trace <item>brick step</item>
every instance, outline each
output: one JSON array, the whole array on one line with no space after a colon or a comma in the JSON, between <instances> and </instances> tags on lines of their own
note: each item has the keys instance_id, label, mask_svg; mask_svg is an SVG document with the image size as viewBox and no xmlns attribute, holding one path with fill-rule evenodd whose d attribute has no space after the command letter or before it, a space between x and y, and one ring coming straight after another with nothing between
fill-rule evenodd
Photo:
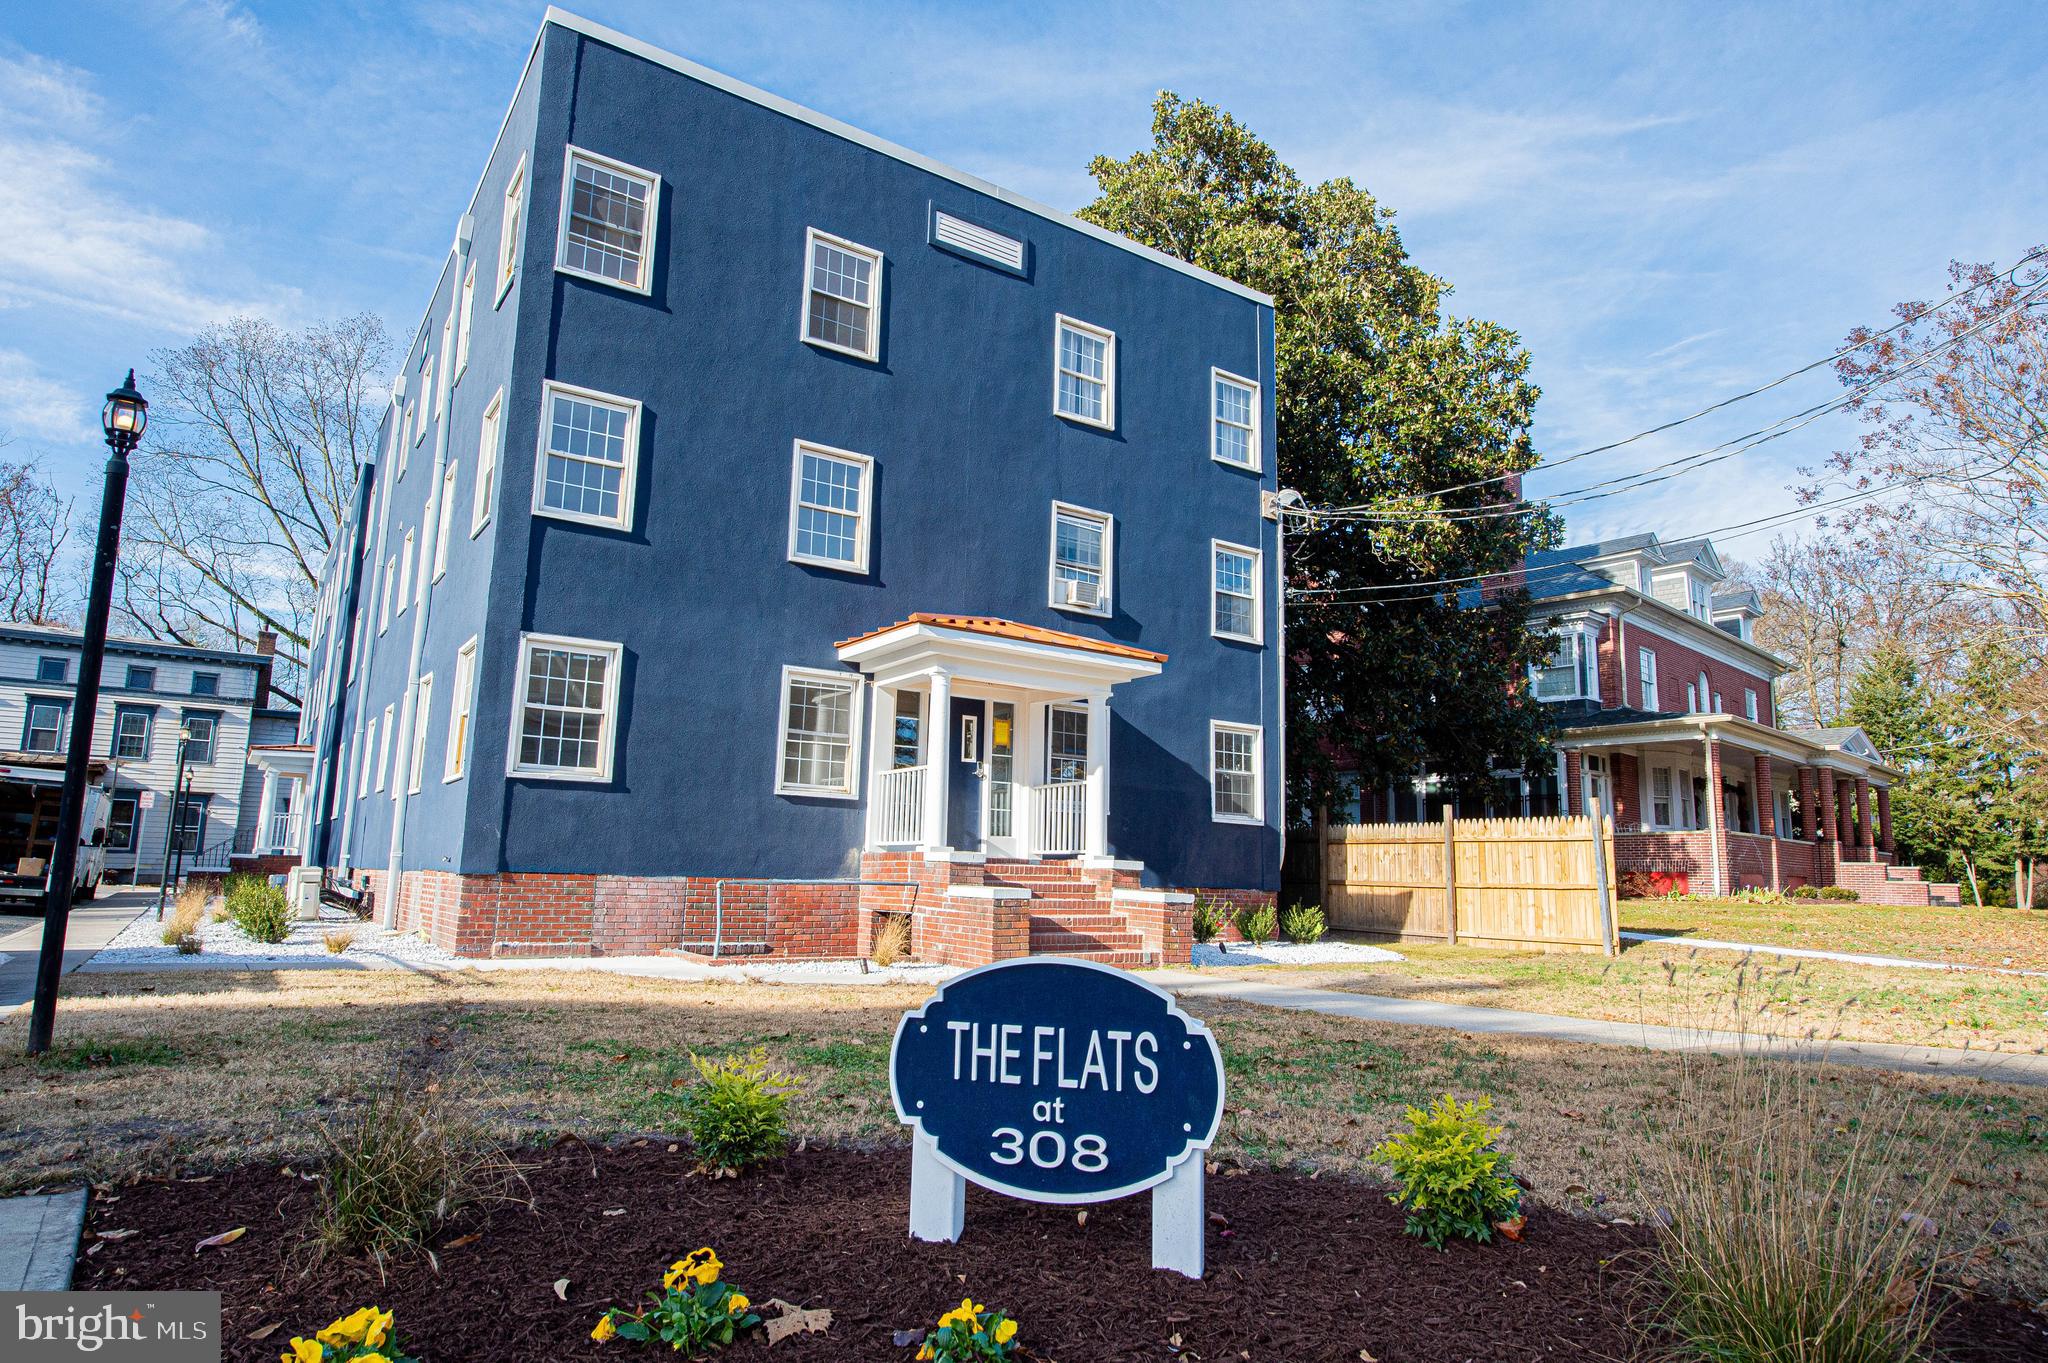
<instances>
[{"instance_id":1,"label":"brick step","mask_svg":"<svg viewBox=\"0 0 2048 1363\"><path fill-rule=\"evenodd\" d=\"M1930 905L1960 906L1963 901L1963 890L1961 884L1938 882L1926 882L1930 898Z\"/></svg>"},{"instance_id":2,"label":"brick step","mask_svg":"<svg viewBox=\"0 0 2048 1363\"><path fill-rule=\"evenodd\" d=\"M1038 910L1049 907L1065 911L1109 912L1106 899L1091 892L1076 892L1042 893L1034 891L1030 901L1032 908Z\"/></svg>"},{"instance_id":3,"label":"brick step","mask_svg":"<svg viewBox=\"0 0 2048 1363\"><path fill-rule=\"evenodd\" d=\"M1077 959L1125 969L1138 969L1149 968L1157 964L1152 953L1141 950L1081 950L1053 949L1041 950L1035 947L1032 954L1057 957L1063 959Z\"/></svg>"},{"instance_id":4,"label":"brick step","mask_svg":"<svg viewBox=\"0 0 2048 1363\"><path fill-rule=\"evenodd\" d=\"M1077 951L1141 951L1144 940L1134 931L1077 932L1057 930L1041 930L1034 927L1029 938L1031 951L1035 954L1062 954Z\"/></svg>"},{"instance_id":5,"label":"brick step","mask_svg":"<svg viewBox=\"0 0 2048 1363\"><path fill-rule=\"evenodd\" d=\"M989 882L1004 888L1022 888L1030 890L1034 903L1049 902L1064 904L1097 904L1105 902L1106 896L1099 894L1093 886L1081 885L1034 885L1012 886L1002 882Z\"/></svg>"},{"instance_id":6,"label":"brick step","mask_svg":"<svg viewBox=\"0 0 2048 1363\"><path fill-rule=\"evenodd\" d=\"M1888 878L1895 882L1905 882L1918 883L1922 881L1922 870L1916 866L1900 867L1895 866L1888 868Z\"/></svg>"},{"instance_id":7,"label":"brick step","mask_svg":"<svg viewBox=\"0 0 2048 1363\"><path fill-rule=\"evenodd\" d=\"M1086 933L1121 933L1131 931L1128 919L1124 915L1100 912L1077 912L1071 913L1033 913L1030 920L1031 931Z\"/></svg>"}]
</instances>

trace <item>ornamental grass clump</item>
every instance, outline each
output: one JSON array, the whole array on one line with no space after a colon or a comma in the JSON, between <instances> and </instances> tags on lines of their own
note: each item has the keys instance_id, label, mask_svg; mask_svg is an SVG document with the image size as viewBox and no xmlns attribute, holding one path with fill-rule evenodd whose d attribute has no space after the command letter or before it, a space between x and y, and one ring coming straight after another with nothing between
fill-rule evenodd
<instances>
[{"instance_id":1,"label":"ornamental grass clump","mask_svg":"<svg viewBox=\"0 0 2048 1363\"><path fill-rule=\"evenodd\" d=\"M770 1070L761 1047L742 1055L711 1062L692 1053L690 1060L700 1079L683 1096L683 1119L700 1161L709 1168L734 1172L783 1153L787 1145L785 1108L798 1082L789 1074Z\"/></svg>"},{"instance_id":2,"label":"ornamental grass clump","mask_svg":"<svg viewBox=\"0 0 2048 1363\"><path fill-rule=\"evenodd\" d=\"M1943 1261L1968 1261L1976 1251L1969 1244L1942 1246L1945 1205L1955 1184L1955 1153L1972 1138L1951 1115L1920 1105L1897 1083L1875 1079L1846 1103L1839 1089L1816 1081L1822 1063L1770 1054L1760 1048L1727 1058L1688 1056L1673 1101L1643 1116L1647 1171L1667 1203L1647 1209L1658 1234L1663 1326L1674 1357L1711 1363L1908 1363L1928 1357L1942 1307L1934 1275Z\"/></svg>"},{"instance_id":3,"label":"ornamental grass clump","mask_svg":"<svg viewBox=\"0 0 2048 1363\"><path fill-rule=\"evenodd\" d=\"M603 1343L617 1337L637 1342L660 1342L687 1356L695 1356L708 1348L729 1346L740 1334L762 1323L760 1315L752 1310L749 1297L719 1278L723 1266L713 1249L707 1245L672 1263L663 1278L661 1292L648 1292L649 1307L636 1312L621 1308L607 1309L591 1332L591 1339Z\"/></svg>"},{"instance_id":4,"label":"ornamental grass clump","mask_svg":"<svg viewBox=\"0 0 2048 1363\"><path fill-rule=\"evenodd\" d=\"M204 912L204 900L201 896L181 893L170 915L164 920L161 932L161 940L165 945L177 946L183 938L197 934Z\"/></svg>"},{"instance_id":5,"label":"ornamental grass clump","mask_svg":"<svg viewBox=\"0 0 2048 1363\"><path fill-rule=\"evenodd\" d=\"M339 1124L318 1129L332 1157L320 1184L314 1222L314 1245L327 1253L369 1255L381 1266L386 1258L419 1247L462 1207L500 1195L516 1172L476 1126L440 1093L440 1084L402 1077L371 1096Z\"/></svg>"},{"instance_id":6,"label":"ornamental grass clump","mask_svg":"<svg viewBox=\"0 0 2048 1363\"><path fill-rule=\"evenodd\" d=\"M1314 944L1326 933L1327 925L1324 910L1319 906L1297 904L1281 911L1279 918L1279 932L1289 942L1298 945Z\"/></svg>"},{"instance_id":7,"label":"ornamental grass clump","mask_svg":"<svg viewBox=\"0 0 2048 1363\"><path fill-rule=\"evenodd\" d=\"M1519 1238L1522 1189L1509 1173L1510 1155L1495 1146L1502 1129L1483 1120L1492 1103L1485 1097L1464 1104L1445 1093L1427 1111L1410 1106L1405 1113L1410 1129L1390 1136L1372 1151L1372 1157L1391 1165L1397 1191L1390 1198L1407 1213L1404 1230L1440 1250L1452 1237L1489 1243L1499 1231Z\"/></svg>"},{"instance_id":8,"label":"ornamental grass clump","mask_svg":"<svg viewBox=\"0 0 2048 1363\"><path fill-rule=\"evenodd\" d=\"M986 1363L990 1360L1006 1360L1015 1357L1014 1342L1018 1329L1018 1322L999 1309L988 1309L965 1297L958 1307L940 1317L937 1329L926 1336L915 1355L917 1363Z\"/></svg>"},{"instance_id":9,"label":"ornamental grass clump","mask_svg":"<svg viewBox=\"0 0 2048 1363\"><path fill-rule=\"evenodd\" d=\"M418 1363L417 1359L402 1348L396 1337L393 1313L372 1307L362 1308L318 1331L312 1339L293 1337L288 1349L280 1355L281 1363Z\"/></svg>"},{"instance_id":10,"label":"ornamental grass clump","mask_svg":"<svg viewBox=\"0 0 2048 1363\"><path fill-rule=\"evenodd\" d=\"M887 968L909 957L912 943L911 920L907 914L877 914L870 959L878 966Z\"/></svg>"}]
</instances>

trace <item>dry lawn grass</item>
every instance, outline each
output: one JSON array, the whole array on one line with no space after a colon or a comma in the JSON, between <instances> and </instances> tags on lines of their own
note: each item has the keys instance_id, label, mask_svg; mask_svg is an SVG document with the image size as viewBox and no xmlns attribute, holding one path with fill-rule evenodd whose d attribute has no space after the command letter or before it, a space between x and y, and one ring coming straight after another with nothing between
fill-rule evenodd
<instances>
[{"instance_id":1,"label":"dry lawn grass","mask_svg":"<svg viewBox=\"0 0 2048 1363\"><path fill-rule=\"evenodd\" d=\"M1405 958L1399 963L1301 967L1255 966L1204 969L1203 975L1234 976L1395 997L1620 1021L1770 1034L2040 1053L2048 1046L2048 979L1974 972L1897 969L1638 944L1611 960L1595 954L1512 952L1401 942L1390 946Z\"/></svg>"},{"instance_id":2,"label":"dry lawn grass","mask_svg":"<svg viewBox=\"0 0 2048 1363\"><path fill-rule=\"evenodd\" d=\"M1892 956L1950 964L2048 970L2048 910L1959 907L1896 907L1853 902L1797 901L1775 904L1728 900L1625 900L1619 906L1621 927L1625 930L1689 935L1724 941Z\"/></svg>"},{"instance_id":3,"label":"dry lawn grass","mask_svg":"<svg viewBox=\"0 0 2048 1363\"><path fill-rule=\"evenodd\" d=\"M761 1045L770 1063L802 1080L790 1111L796 1137L857 1143L900 1140L887 1092L886 1055L896 1018L925 994L912 985L830 989L632 979L589 973L299 972L72 977L58 1023L59 1050L41 1063L20 1056L21 1018L0 1026L0 1189L86 1174L100 1179L144 1169L314 1156L316 1123L364 1099L395 1072L431 1072L462 1092L477 1120L506 1142L681 1131L677 1095L690 1080L689 1050L715 1058ZM1368 1152L1411 1105L1443 1092L1492 1095L1517 1167L1543 1201L1637 1214L1661 1195L1642 1158L1643 1116L1668 1108L1681 1076L1677 1057L1524 1038L1478 1037L1203 1000L1192 1005L1216 1030L1229 1068L1230 1104L1216 1154L1223 1161L1377 1173ZM1895 1094L1945 1132L1938 1143L1960 1152L1961 1180L1943 1211L1944 1236L2009 1239L1987 1271L2023 1283L2048 1281L2048 1092L2014 1086L1814 1067L1812 1082L1843 1131L1854 1129L1876 1093ZM1690 1060L1712 1083L1718 1060Z\"/></svg>"}]
</instances>

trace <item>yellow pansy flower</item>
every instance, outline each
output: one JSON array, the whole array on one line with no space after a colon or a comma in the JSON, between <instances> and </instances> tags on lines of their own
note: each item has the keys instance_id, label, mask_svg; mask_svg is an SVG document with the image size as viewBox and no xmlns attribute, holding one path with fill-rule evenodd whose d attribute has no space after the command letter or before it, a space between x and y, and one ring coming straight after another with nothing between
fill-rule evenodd
<instances>
[{"instance_id":1,"label":"yellow pansy flower","mask_svg":"<svg viewBox=\"0 0 2048 1363\"><path fill-rule=\"evenodd\" d=\"M742 1293L735 1292L728 1298L727 1309L729 1314L737 1314L747 1309L750 1305L750 1299Z\"/></svg>"},{"instance_id":2,"label":"yellow pansy flower","mask_svg":"<svg viewBox=\"0 0 2048 1363\"><path fill-rule=\"evenodd\" d=\"M373 1308L365 1307L337 1320L318 1332L316 1338L319 1342L339 1347L364 1342L366 1334L377 1314Z\"/></svg>"},{"instance_id":3,"label":"yellow pansy flower","mask_svg":"<svg viewBox=\"0 0 2048 1363\"><path fill-rule=\"evenodd\" d=\"M612 1338L617 1334L617 1329L611 1315L608 1311L597 1323L593 1329L590 1336L594 1341L603 1342Z\"/></svg>"},{"instance_id":4,"label":"yellow pansy flower","mask_svg":"<svg viewBox=\"0 0 2048 1363\"><path fill-rule=\"evenodd\" d=\"M388 1339L394 1319L395 1312L380 1311L373 1306L364 1309L366 1320L361 1342L368 1348L379 1349ZM370 1363L366 1356L362 1363Z\"/></svg>"},{"instance_id":5,"label":"yellow pansy flower","mask_svg":"<svg viewBox=\"0 0 2048 1363\"><path fill-rule=\"evenodd\" d=\"M358 1354L353 1363L390 1363L390 1359L382 1352L373 1352Z\"/></svg>"},{"instance_id":6,"label":"yellow pansy flower","mask_svg":"<svg viewBox=\"0 0 2048 1363\"><path fill-rule=\"evenodd\" d=\"M319 1342L298 1337L293 1337L290 1351L280 1355L280 1363L322 1363L324 1350Z\"/></svg>"},{"instance_id":7,"label":"yellow pansy flower","mask_svg":"<svg viewBox=\"0 0 2048 1363\"><path fill-rule=\"evenodd\" d=\"M1007 1344L1016 1334L1018 1327L1016 1320L1006 1319L997 1325L993 1333L995 1339L998 1344Z\"/></svg>"}]
</instances>

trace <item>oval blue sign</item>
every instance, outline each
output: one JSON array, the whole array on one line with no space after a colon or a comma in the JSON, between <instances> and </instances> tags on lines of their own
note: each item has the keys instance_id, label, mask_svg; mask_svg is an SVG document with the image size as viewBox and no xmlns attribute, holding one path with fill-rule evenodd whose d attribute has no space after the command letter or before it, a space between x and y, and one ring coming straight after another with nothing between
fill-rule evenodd
<instances>
[{"instance_id":1,"label":"oval blue sign","mask_svg":"<svg viewBox=\"0 0 2048 1363\"><path fill-rule=\"evenodd\" d=\"M1079 960L1029 956L981 967L947 981L923 1007L900 1021L891 1056L891 1085L898 1116L931 1140L940 1159L959 1174L994 1191L1039 1202L1084 1203L1120 1197L1162 1183L1190 1156L1214 1142L1224 1105L1221 1053L1208 1029L1178 1008L1170 995L1119 969Z\"/></svg>"}]
</instances>

